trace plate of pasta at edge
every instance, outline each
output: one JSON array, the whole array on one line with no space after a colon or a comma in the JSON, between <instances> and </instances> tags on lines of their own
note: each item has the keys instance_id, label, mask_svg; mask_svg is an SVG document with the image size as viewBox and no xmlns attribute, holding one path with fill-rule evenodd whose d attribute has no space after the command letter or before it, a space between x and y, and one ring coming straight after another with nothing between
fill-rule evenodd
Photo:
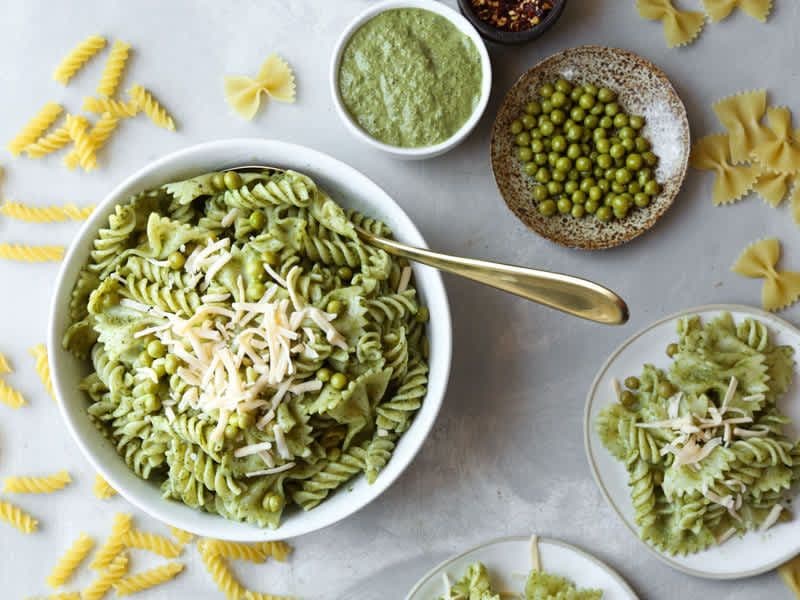
<instances>
[{"instance_id":1,"label":"plate of pasta at edge","mask_svg":"<svg viewBox=\"0 0 800 600\"><path fill-rule=\"evenodd\" d=\"M284 142L241 139L202 144L164 157L124 181L98 207L79 234L63 264L52 306L48 344L55 388L66 424L92 465L129 501L163 522L207 537L254 542L288 538L317 530L349 516L380 495L410 463L431 429L445 393L451 359L451 323L445 290L438 272L406 263L360 241L355 226L417 246L426 245L413 223L386 193L359 172L322 153ZM235 168L255 164L276 168Z\"/></svg>"},{"instance_id":2,"label":"plate of pasta at edge","mask_svg":"<svg viewBox=\"0 0 800 600\"><path fill-rule=\"evenodd\" d=\"M587 397L584 426L585 445L592 472L606 500L629 529L655 555L675 569L698 577L725 579L753 576L770 570L800 553L800 515L796 514L800 492L800 392L797 385L797 352L800 347L800 330L769 313L749 307L734 305L712 305L689 309L656 322L622 343L600 370Z\"/></svg>"}]
</instances>

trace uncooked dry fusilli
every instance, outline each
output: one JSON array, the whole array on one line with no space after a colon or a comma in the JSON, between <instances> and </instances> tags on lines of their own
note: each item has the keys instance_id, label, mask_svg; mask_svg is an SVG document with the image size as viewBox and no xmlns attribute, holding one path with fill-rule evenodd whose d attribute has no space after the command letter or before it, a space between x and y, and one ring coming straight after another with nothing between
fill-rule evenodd
<instances>
[{"instance_id":1,"label":"uncooked dry fusilli","mask_svg":"<svg viewBox=\"0 0 800 600\"><path fill-rule=\"evenodd\" d=\"M200 544L201 550L208 553L218 555L224 558L247 561L255 563L262 563L266 561L267 557L265 550L257 545L213 539L204 539Z\"/></svg>"},{"instance_id":2,"label":"uncooked dry fusilli","mask_svg":"<svg viewBox=\"0 0 800 600\"><path fill-rule=\"evenodd\" d=\"M88 132L93 148L94 155L104 146L108 139L119 124L119 118L106 111ZM73 169L77 167L80 163L80 155L76 147L64 158L64 163L68 168Z\"/></svg>"},{"instance_id":3,"label":"uncooked dry fusilli","mask_svg":"<svg viewBox=\"0 0 800 600\"><path fill-rule=\"evenodd\" d=\"M129 560L127 554L123 552L116 557L106 569L88 587L84 589L81 596L82 600L100 600L116 582L123 578L127 571Z\"/></svg>"},{"instance_id":4,"label":"uncooked dry fusilli","mask_svg":"<svg viewBox=\"0 0 800 600\"><path fill-rule=\"evenodd\" d=\"M226 562L220 555L205 551L200 551L201 558L207 570L218 587L228 600L240 600L245 597L247 591L237 579L229 568Z\"/></svg>"},{"instance_id":5,"label":"uncooked dry fusilli","mask_svg":"<svg viewBox=\"0 0 800 600\"><path fill-rule=\"evenodd\" d=\"M113 116L120 118L127 118L136 116L139 111L139 107L136 102L132 100L127 102L114 99L93 97L85 97L83 105L83 110L89 112L100 114L109 113Z\"/></svg>"},{"instance_id":6,"label":"uncooked dry fusilli","mask_svg":"<svg viewBox=\"0 0 800 600\"><path fill-rule=\"evenodd\" d=\"M117 492L101 475L97 474L95 480L93 487L93 494L99 499L103 500L108 499L117 494Z\"/></svg>"},{"instance_id":7,"label":"uncooked dry fusilli","mask_svg":"<svg viewBox=\"0 0 800 600\"><path fill-rule=\"evenodd\" d=\"M130 45L120 40L116 40L113 45L109 56L105 64L102 75L97 87L97 92L100 96L111 97L114 95L121 80L128 58L130 50Z\"/></svg>"},{"instance_id":8,"label":"uncooked dry fusilli","mask_svg":"<svg viewBox=\"0 0 800 600\"><path fill-rule=\"evenodd\" d=\"M115 517L112 527L111 534L102 547L98 550L89 566L92 569L101 570L107 567L125 548L123 537L132 528L132 518L130 514L122 513L118 513Z\"/></svg>"},{"instance_id":9,"label":"uncooked dry fusilli","mask_svg":"<svg viewBox=\"0 0 800 600\"><path fill-rule=\"evenodd\" d=\"M175 125L173 119L162 105L154 98L150 92L138 84L131 87L129 94L140 110L142 110L150 119L155 124L160 127L173 131L175 130Z\"/></svg>"},{"instance_id":10,"label":"uncooked dry fusilli","mask_svg":"<svg viewBox=\"0 0 800 600\"><path fill-rule=\"evenodd\" d=\"M147 532L143 532L135 529L132 529L122 536L123 543L128 547L149 551L167 558L174 558L180 555L182 548L164 536Z\"/></svg>"},{"instance_id":11,"label":"uncooked dry fusilli","mask_svg":"<svg viewBox=\"0 0 800 600\"><path fill-rule=\"evenodd\" d=\"M35 532L38 528L38 521L18 507L10 503L0 500L0 520L7 522L22 532L28 534Z\"/></svg>"},{"instance_id":12,"label":"uncooked dry fusilli","mask_svg":"<svg viewBox=\"0 0 800 600\"><path fill-rule=\"evenodd\" d=\"M90 552L94 545L94 540L86 534L82 533L69 549L62 555L45 581L52 587L57 588L66 583L72 576L80 564Z\"/></svg>"},{"instance_id":13,"label":"uncooked dry fusilli","mask_svg":"<svg viewBox=\"0 0 800 600\"><path fill-rule=\"evenodd\" d=\"M96 167L96 159L95 148L92 137L89 132L89 125L87 119L82 116L67 115L66 123L68 132L74 143L74 151L77 155L78 159L77 163L73 160L69 160L65 159L65 164L73 170L78 163L85 171L90 171Z\"/></svg>"},{"instance_id":14,"label":"uncooked dry fusilli","mask_svg":"<svg viewBox=\"0 0 800 600\"><path fill-rule=\"evenodd\" d=\"M35 358L35 369L50 396L55 400L56 398L53 386L48 358L47 347L43 344L38 344L29 350L30 354Z\"/></svg>"},{"instance_id":15,"label":"uncooked dry fusilli","mask_svg":"<svg viewBox=\"0 0 800 600\"><path fill-rule=\"evenodd\" d=\"M0 352L0 375L9 373L13 372L6 357Z\"/></svg>"},{"instance_id":16,"label":"uncooked dry fusilli","mask_svg":"<svg viewBox=\"0 0 800 600\"><path fill-rule=\"evenodd\" d=\"M96 35L92 35L82 41L65 56L54 71L53 78L64 85L67 85L70 79L82 68L84 64L106 46L106 40L102 36Z\"/></svg>"},{"instance_id":17,"label":"uncooked dry fusilli","mask_svg":"<svg viewBox=\"0 0 800 600\"><path fill-rule=\"evenodd\" d=\"M20 476L6 477L4 480L4 486L3 491L7 493L32 494L49 494L60 490L67 486L71 481L71 477L67 471L63 470L48 476L36 477Z\"/></svg>"},{"instance_id":18,"label":"uncooked dry fusilli","mask_svg":"<svg viewBox=\"0 0 800 600\"><path fill-rule=\"evenodd\" d=\"M25 405L26 401L20 392L9 385L4 380L0 379L0 402L12 408L17 409Z\"/></svg>"},{"instance_id":19,"label":"uncooked dry fusilli","mask_svg":"<svg viewBox=\"0 0 800 600\"><path fill-rule=\"evenodd\" d=\"M292 546L285 542L281 541L274 541L270 542L262 542L257 544L265 554L280 562L285 562L293 550Z\"/></svg>"},{"instance_id":20,"label":"uncooked dry fusilli","mask_svg":"<svg viewBox=\"0 0 800 600\"><path fill-rule=\"evenodd\" d=\"M164 565L147 570L143 572L126 577L115 583L114 587L118 596L125 596L137 592L145 590L168 581L177 576L184 568L184 564L179 562L171 562Z\"/></svg>"},{"instance_id":21,"label":"uncooked dry fusilli","mask_svg":"<svg viewBox=\"0 0 800 600\"><path fill-rule=\"evenodd\" d=\"M7 201L0 206L0 214L13 219L34 223L46 223L70 221L81 221L87 219L95 207L93 206L80 207L72 203L68 203L62 206L53 205L40 207L12 201Z\"/></svg>"},{"instance_id":22,"label":"uncooked dry fusilli","mask_svg":"<svg viewBox=\"0 0 800 600\"><path fill-rule=\"evenodd\" d=\"M184 545L189 543L194 539L194 534L176 527L170 525L169 529L173 536L179 543Z\"/></svg>"},{"instance_id":23,"label":"uncooked dry fusilli","mask_svg":"<svg viewBox=\"0 0 800 600\"><path fill-rule=\"evenodd\" d=\"M64 247L56 245L41 245L43 246L0 243L0 259L6 259L27 262L40 262L59 261L63 258L64 252Z\"/></svg>"},{"instance_id":24,"label":"uncooked dry fusilli","mask_svg":"<svg viewBox=\"0 0 800 600\"><path fill-rule=\"evenodd\" d=\"M40 158L51 153L55 152L68 144L71 140L66 126L60 126L49 134L41 136L25 148L25 152L29 158Z\"/></svg>"},{"instance_id":25,"label":"uncooked dry fusilli","mask_svg":"<svg viewBox=\"0 0 800 600\"><path fill-rule=\"evenodd\" d=\"M63 110L59 104L52 102L48 102L23 128L7 145L8 150L17 157L28 145L35 143L40 136L54 123Z\"/></svg>"}]
</instances>

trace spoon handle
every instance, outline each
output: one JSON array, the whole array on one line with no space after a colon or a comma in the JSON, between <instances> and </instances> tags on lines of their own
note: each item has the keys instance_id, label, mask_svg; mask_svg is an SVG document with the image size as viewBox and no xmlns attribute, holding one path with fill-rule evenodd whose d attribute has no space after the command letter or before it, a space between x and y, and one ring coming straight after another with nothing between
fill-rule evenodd
<instances>
[{"instance_id":1,"label":"spoon handle","mask_svg":"<svg viewBox=\"0 0 800 600\"><path fill-rule=\"evenodd\" d=\"M625 324L629 315L626 303L612 291L596 283L568 275L475 259L456 257L406 245L398 242L373 235L357 227L359 234L365 241L393 255L402 257L499 289L578 317L605 324Z\"/></svg>"}]
</instances>

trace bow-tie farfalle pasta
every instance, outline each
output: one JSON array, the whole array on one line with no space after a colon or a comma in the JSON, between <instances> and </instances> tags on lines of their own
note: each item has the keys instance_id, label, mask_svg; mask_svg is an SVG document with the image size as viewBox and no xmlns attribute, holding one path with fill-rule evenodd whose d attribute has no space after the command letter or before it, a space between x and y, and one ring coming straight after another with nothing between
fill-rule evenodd
<instances>
[{"instance_id":1,"label":"bow-tie farfalle pasta","mask_svg":"<svg viewBox=\"0 0 800 600\"><path fill-rule=\"evenodd\" d=\"M792 123L791 111L785 107L772 107L767 110L767 125L762 136L762 141L753 148L753 155L763 166L782 173L794 173L800 170L800 148L791 127Z\"/></svg>"},{"instance_id":2,"label":"bow-tie farfalle pasta","mask_svg":"<svg viewBox=\"0 0 800 600\"><path fill-rule=\"evenodd\" d=\"M747 247L732 267L733 271L746 277L764 279L762 291L762 304L764 309L770 311L776 311L787 307L797 301L800 296L800 272L782 272L775 269L780 258L781 252L780 242L775 237L756 242Z\"/></svg>"},{"instance_id":3,"label":"bow-tie farfalle pasta","mask_svg":"<svg viewBox=\"0 0 800 600\"><path fill-rule=\"evenodd\" d=\"M250 121L254 117L260 106L262 92L276 100L289 103L295 102L295 81L293 72L287 63L276 55L272 53L264 62L258 74L255 78L244 76L226 76L224 82L225 98L237 114Z\"/></svg>"},{"instance_id":4,"label":"bow-tie farfalle pasta","mask_svg":"<svg viewBox=\"0 0 800 600\"><path fill-rule=\"evenodd\" d=\"M746 13L761 22L765 22L771 13L773 2L772 0L703 0L704 7L712 22L716 22L726 19L737 7Z\"/></svg>"},{"instance_id":5,"label":"bow-tie farfalle pasta","mask_svg":"<svg viewBox=\"0 0 800 600\"><path fill-rule=\"evenodd\" d=\"M781 173L770 171L765 171L756 182L754 186L754 191L766 202L774 208L779 206L783 201L794 178L794 174Z\"/></svg>"},{"instance_id":6,"label":"bow-tie farfalle pasta","mask_svg":"<svg viewBox=\"0 0 800 600\"><path fill-rule=\"evenodd\" d=\"M760 123L767 110L767 90L756 90L733 95L718 101L712 107L716 115L729 134L731 156L734 162L746 162L750 160L753 149L766 138Z\"/></svg>"},{"instance_id":7,"label":"bow-tie farfalle pasta","mask_svg":"<svg viewBox=\"0 0 800 600\"><path fill-rule=\"evenodd\" d=\"M686 45L694 41L700 33L705 23L705 16L702 12L684 11L676 9L670 0L636 0L637 8L641 17L648 20L660 20L663 24L665 40L670 48Z\"/></svg>"},{"instance_id":8,"label":"bow-tie farfalle pasta","mask_svg":"<svg viewBox=\"0 0 800 600\"><path fill-rule=\"evenodd\" d=\"M738 200L751 191L762 171L758 166L746 165L734 165L731 161L729 138L725 135L717 135L705 136L694 145L691 155L691 163L694 168L702 170L713 170L717 174L714 185L712 198L714 205L728 204Z\"/></svg>"}]
</instances>

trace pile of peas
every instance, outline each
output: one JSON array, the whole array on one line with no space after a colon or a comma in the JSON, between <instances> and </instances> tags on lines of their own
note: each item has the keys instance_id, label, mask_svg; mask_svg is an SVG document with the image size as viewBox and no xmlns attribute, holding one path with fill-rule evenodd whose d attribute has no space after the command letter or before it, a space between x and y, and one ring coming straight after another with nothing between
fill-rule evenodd
<instances>
[{"instance_id":1,"label":"pile of peas","mask_svg":"<svg viewBox=\"0 0 800 600\"><path fill-rule=\"evenodd\" d=\"M641 134L646 122L643 117L625 113L618 103L616 93L609 89L590 84L574 85L563 78L553 83L544 84L539 91L540 99L528 103L523 114L511 123L510 129L518 147L518 156L524 165L524 172L537 181L531 196L543 216L568 215L579 219L591 214L603 223L625 218L635 207L646 208L661 191L655 173L659 158L651 151L651 143Z\"/></svg>"}]
</instances>

